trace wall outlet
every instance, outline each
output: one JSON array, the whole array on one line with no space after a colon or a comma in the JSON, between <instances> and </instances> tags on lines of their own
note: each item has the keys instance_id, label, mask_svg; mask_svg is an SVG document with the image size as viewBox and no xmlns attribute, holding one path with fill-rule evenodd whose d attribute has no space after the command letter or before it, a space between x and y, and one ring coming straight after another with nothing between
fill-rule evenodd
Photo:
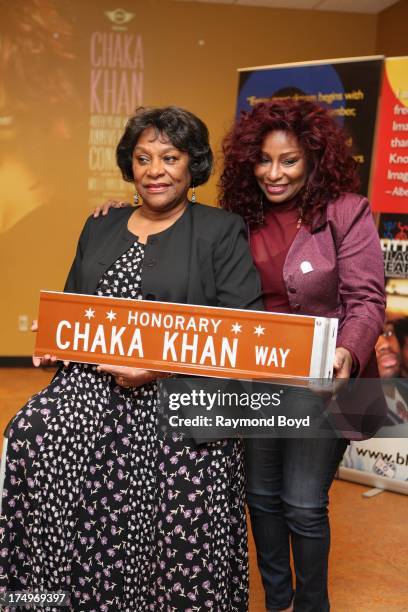
<instances>
[{"instance_id":1,"label":"wall outlet","mask_svg":"<svg viewBox=\"0 0 408 612\"><path fill-rule=\"evenodd\" d=\"M29 329L29 319L28 315L23 314L18 316L18 330L21 332L27 332Z\"/></svg>"}]
</instances>

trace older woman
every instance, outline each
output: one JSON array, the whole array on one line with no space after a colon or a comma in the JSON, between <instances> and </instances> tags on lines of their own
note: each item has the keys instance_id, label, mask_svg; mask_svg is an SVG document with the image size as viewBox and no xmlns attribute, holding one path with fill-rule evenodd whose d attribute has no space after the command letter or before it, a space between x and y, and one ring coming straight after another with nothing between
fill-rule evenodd
<instances>
[{"instance_id":1,"label":"older woman","mask_svg":"<svg viewBox=\"0 0 408 612\"><path fill-rule=\"evenodd\" d=\"M356 167L343 132L326 110L310 102L286 100L259 104L250 112L242 115L224 141L225 166L221 179L221 206L240 214L250 226L250 245L253 258L260 273L265 304L270 311L339 318L339 331L334 363L335 376L342 378L360 375L377 376L374 347L382 328L385 302L383 281L384 277L381 249L367 199L354 193L358 186ZM327 572L330 536L327 507L329 489L347 444L346 439L290 439L247 440L247 496L260 569L266 594L266 606L269 611L324 612L328 610ZM296 592L293 591L290 562L291 541L296 577Z\"/></svg>"},{"instance_id":2,"label":"older woman","mask_svg":"<svg viewBox=\"0 0 408 612\"><path fill-rule=\"evenodd\" d=\"M162 439L157 432L156 373L127 367L95 366L74 363L59 371L49 386L33 397L14 419L9 428L3 504L3 529L1 537L0 585L9 590L69 591L72 610L172 610L208 610L243 611L247 609L247 561L241 442L225 440L199 446L177 437ZM193 114L173 106L160 109L141 109L128 123L117 149L118 163L125 180L133 182L142 206L114 210L107 216L87 219L66 285L66 291L108 296L243 308L260 308L260 284L247 247L244 224L238 216L188 201L188 190L207 181L213 164L206 126Z\"/></svg>"}]
</instances>

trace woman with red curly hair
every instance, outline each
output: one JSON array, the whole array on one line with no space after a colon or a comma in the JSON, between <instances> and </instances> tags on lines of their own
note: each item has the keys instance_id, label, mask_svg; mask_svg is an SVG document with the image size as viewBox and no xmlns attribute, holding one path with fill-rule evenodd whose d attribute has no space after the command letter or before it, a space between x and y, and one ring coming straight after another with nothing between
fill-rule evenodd
<instances>
[{"instance_id":1,"label":"woman with red curly hair","mask_svg":"<svg viewBox=\"0 0 408 612\"><path fill-rule=\"evenodd\" d=\"M373 349L382 328L385 307L382 256L378 237L367 199L355 193L359 184L356 167L345 134L326 109L307 101L281 100L258 104L251 112L242 114L224 140L225 167L221 178L221 207L244 216L249 226L251 252L261 276L265 306L269 311L339 318L339 329L334 364L334 375L339 378L377 374ZM268 611L325 612L329 609L327 575L330 534L328 516L328 492L348 442L346 438L324 439L271 438L259 440L247 439L247 498ZM290 542L292 547L297 590L293 591L290 563Z\"/></svg>"}]
</instances>

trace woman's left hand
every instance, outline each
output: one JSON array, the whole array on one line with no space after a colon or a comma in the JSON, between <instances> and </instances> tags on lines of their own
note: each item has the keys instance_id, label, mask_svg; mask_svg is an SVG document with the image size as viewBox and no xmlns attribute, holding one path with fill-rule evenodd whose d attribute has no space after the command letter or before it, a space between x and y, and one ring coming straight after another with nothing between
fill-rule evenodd
<instances>
[{"instance_id":1,"label":"woman's left hand","mask_svg":"<svg viewBox=\"0 0 408 612\"><path fill-rule=\"evenodd\" d=\"M349 350L343 347L337 347L335 352L334 365L333 363L334 371L334 375L336 379L349 379L351 372L353 364L353 359L351 354Z\"/></svg>"},{"instance_id":2,"label":"woman's left hand","mask_svg":"<svg viewBox=\"0 0 408 612\"><path fill-rule=\"evenodd\" d=\"M155 372L148 370L123 366L117 366L102 364L97 367L98 372L106 372L114 377L116 383L124 388L139 387L152 381L160 376L160 373Z\"/></svg>"},{"instance_id":3,"label":"woman's left hand","mask_svg":"<svg viewBox=\"0 0 408 612\"><path fill-rule=\"evenodd\" d=\"M131 207L132 205L131 203L123 201L112 200L108 200L101 205L96 207L93 212L93 217L96 218L101 215L105 217L108 213L110 208L114 208Z\"/></svg>"}]
</instances>

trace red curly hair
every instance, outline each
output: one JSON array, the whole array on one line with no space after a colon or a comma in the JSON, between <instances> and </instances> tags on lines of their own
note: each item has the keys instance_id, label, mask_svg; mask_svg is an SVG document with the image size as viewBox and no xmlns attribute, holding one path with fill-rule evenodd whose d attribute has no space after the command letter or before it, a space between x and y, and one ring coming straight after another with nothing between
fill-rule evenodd
<instances>
[{"instance_id":1,"label":"red curly hair","mask_svg":"<svg viewBox=\"0 0 408 612\"><path fill-rule=\"evenodd\" d=\"M282 130L295 135L306 156L308 171L308 177L298 196L304 220L309 223L318 212L325 208L329 201L348 191L357 191L360 183L357 171L357 162L353 159L351 149L347 142L347 136L328 110L310 101L286 99L257 104L251 112L243 112L223 141L224 167L219 184L221 207L239 214L252 225L258 225L260 221L260 200L262 194L254 174L254 165L259 162L263 141L268 133L275 130Z\"/></svg>"}]
</instances>

